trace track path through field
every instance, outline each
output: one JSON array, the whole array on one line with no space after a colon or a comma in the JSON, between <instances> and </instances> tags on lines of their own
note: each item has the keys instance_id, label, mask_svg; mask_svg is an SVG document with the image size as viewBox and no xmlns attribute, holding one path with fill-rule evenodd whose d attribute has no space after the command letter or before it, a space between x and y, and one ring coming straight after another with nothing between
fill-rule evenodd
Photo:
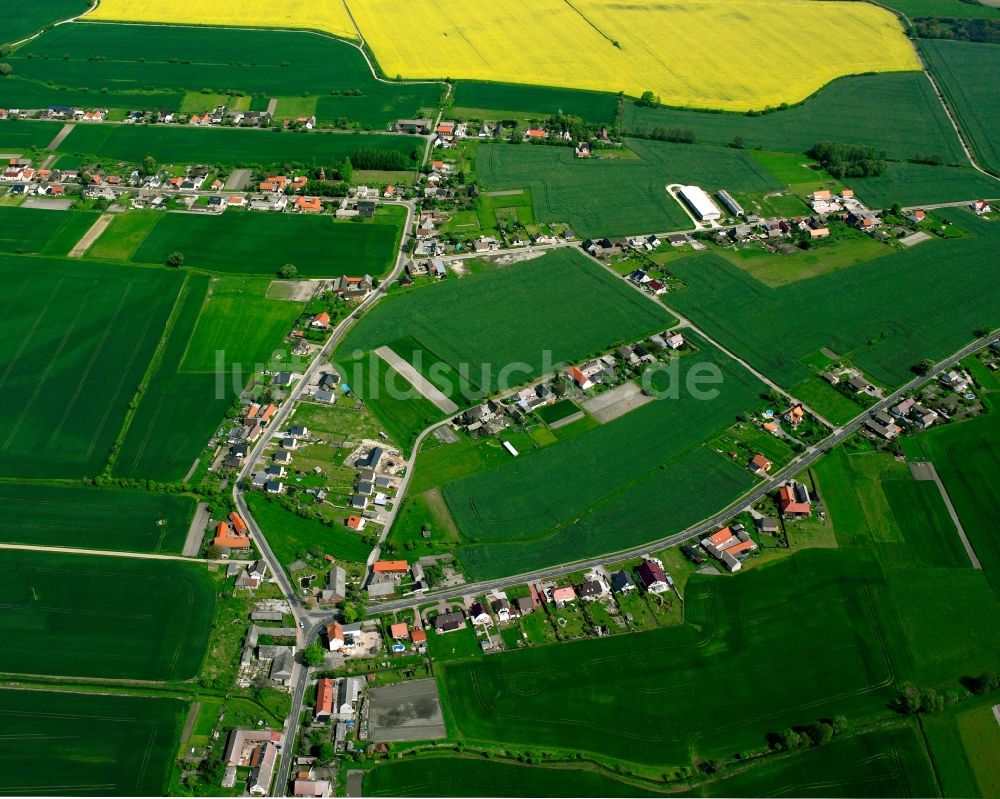
<instances>
[{"instance_id":1,"label":"track path through field","mask_svg":"<svg viewBox=\"0 0 1000 799\"><path fill-rule=\"evenodd\" d=\"M85 233L78 242L68 254L69 258L81 258L102 234L110 224L115 215L110 213L106 213L101 215Z\"/></svg>"},{"instance_id":2,"label":"track path through field","mask_svg":"<svg viewBox=\"0 0 1000 799\"><path fill-rule=\"evenodd\" d=\"M921 481L933 481L938 489L974 569L982 570L981 564L968 538L961 521L946 489L937 472L933 463L928 461L916 461L908 463L914 479Z\"/></svg>"},{"instance_id":3,"label":"track path through field","mask_svg":"<svg viewBox=\"0 0 1000 799\"><path fill-rule=\"evenodd\" d=\"M196 559L180 555L130 552L107 550L99 550L71 547L35 545L0 543L0 550L13 550L85 555L152 560L180 561L194 563L229 564L229 563L248 564L252 562L248 560L210 560Z\"/></svg>"}]
</instances>

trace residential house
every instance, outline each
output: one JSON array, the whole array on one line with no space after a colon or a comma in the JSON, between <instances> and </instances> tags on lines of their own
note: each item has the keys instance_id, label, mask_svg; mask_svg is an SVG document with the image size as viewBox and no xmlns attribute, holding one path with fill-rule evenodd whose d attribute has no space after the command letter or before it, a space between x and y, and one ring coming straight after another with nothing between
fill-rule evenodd
<instances>
[{"instance_id":1,"label":"residential house","mask_svg":"<svg viewBox=\"0 0 1000 799\"><path fill-rule=\"evenodd\" d=\"M579 598L583 600L590 601L598 600L606 595L606 589L604 585L601 581L594 579L590 579L583 582L576 586L576 593Z\"/></svg>"},{"instance_id":2,"label":"residential house","mask_svg":"<svg viewBox=\"0 0 1000 799\"><path fill-rule=\"evenodd\" d=\"M763 517L760 517L755 520L755 525L760 532L769 533L776 533L779 529L779 521L776 517L767 516Z\"/></svg>"},{"instance_id":3,"label":"residential house","mask_svg":"<svg viewBox=\"0 0 1000 799\"><path fill-rule=\"evenodd\" d=\"M808 490L801 482L793 480L779 488L778 499L779 508L783 516L790 517L805 517L811 515L811 508Z\"/></svg>"},{"instance_id":4,"label":"residential house","mask_svg":"<svg viewBox=\"0 0 1000 799\"><path fill-rule=\"evenodd\" d=\"M434 620L434 626L436 631L441 634L457 630L465 626L465 614L461 611L439 614Z\"/></svg>"},{"instance_id":5,"label":"residential house","mask_svg":"<svg viewBox=\"0 0 1000 799\"><path fill-rule=\"evenodd\" d=\"M307 797L316 798L329 797L333 796L332 783L328 780L323 780L303 779L299 778L294 781L293 792L293 796L298 797Z\"/></svg>"},{"instance_id":6,"label":"residential house","mask_svg":"<svg viewBox=\"0 0 1000 799\"><path fill-rule=\"evenodd\" d=\"M991 207L987 201L980 199L969 204L969 209L978 215L982 215L991 212Z\"/></svg>"},{"instance_id":7,"label":"residential house","mask_svg":"<svg viewBox=\"0 0 1000 799\"><path fill-rule=\"evenodd\" d=\"M511 619L512 607L509 601L505 598L501 598L494 600L491 604L491 606L498 619L502 623L506 622Z\"/></svg>"},{"instance_id":8,"label":"residential house","mask_svg":"<svg viewBox=\"0 0 1000 799\"><path fill-rule=\"evenodd\" d=\"M575 590L571 585L564 587L552 587L549 591L549 599L558 607L562 607L565 603L574 601L577 597Z\"/></svg>"},{"instance_id":9,"label":"residential house","mask_svg":"<svg viewBox=\"0 0 1000 799\"><path fill-rule=\"evenodd\" d=\"M395 640L408 640L410 637L408 627L405 622L398 622L390 625L390 636Z\"/></svg>"},{"instance_id":10,"label":"residential house","mask_svg":"<svg viewBox=\"0 0 1000 799\"><path fill-rule=\"evenodd\" d=\"M622 569L612 574L611 579L611 585L612 589L615 593L625 595L630 593L636 589L636 585L626 570Z\"/></svg>"},{"instance_id":11,"label":"residential house","mask_svg":"<svg viewBox=\"0 0 1000 799\"><path fill-rule=\"evenodd\" d=\"M325 722L329 720L333 714L335 695L335 684L333 679L329 678L321 678L317 684L317 695L315 715L316 722Z\"/></svg>"},{"instance_id":12,"label":"residential house","mask_svg":"<svg viewBox=\"0 0 1000 799\"><path fill-rule=\"evenodd\" d=\"M759 475L763 475L770 471L772 467L772 462L761 453L757 453L751 458L750 465L751 471Z\"/></svg>"},{"instance_id":13,"label":"residential house","mask_svg":"<svg viewBox=\"0 0 1000 799\"><path fill-rule=\"evenodd\" d=\"M535 611L536 605L530 596L525 596L523 597L518 597L514 603L518 616L525 616Z\"/></svg>"},{"instance_id":14,"label":"residential house","mask_svg":"<svg viewBox=\"0 0 1000 799\"><path fill-rule=\"evenodd\" d=\"M654 561L647 559L635 570L639 579L646 591L656 594L666 592L669 588L667 577L661 565Z\"/></svg>"},{"instance_id":15,"label":"residential house","mask_svg":"<svg viewBox=\"0 0 1000 799\"><path fill-rule=\"evenodd\" d=\"M477 601L472 604L469 609L469 617L474 625L492 625L492 620L485 606L481 603Z\"/></svg>"},{"instance_id":16,"label":"residential house","mask_svg":"<svg viewBox=\"0 0 1000 799\"><path fill-rule=\"evenodd\" d=\"M326 626L326 633L329 651L339 651L345 644L345 637L343 625L335 621Z\"/></svg>"}]
</instances>

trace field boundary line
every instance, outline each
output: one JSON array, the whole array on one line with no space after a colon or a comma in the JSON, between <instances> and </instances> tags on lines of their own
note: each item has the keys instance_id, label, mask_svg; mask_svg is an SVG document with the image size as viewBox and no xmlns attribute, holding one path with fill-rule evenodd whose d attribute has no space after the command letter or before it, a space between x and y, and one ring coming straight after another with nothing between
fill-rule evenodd
<instances>
[{"instance_id":1,"label":"field boundary line","mask_svg":"<svg viewBox=\"0 0 1000 799\"><path fill-rule=\"evenodd\" d=\"M179 555L159 553L143 553L130 551L112 550L102 550L72 547L7 543L0 542L0 550L43 552L137 559L178 561L199 564L225 564L229 563L248 564L254 562L249 560L234 560L204 559Z\"/></svg>"},{"instance_id":2,"label":"field boundary line","mask_svg":"<svg viewBox=\"0 0 1000 799\"><path fill-rule=\"evenodd\" d=\"M982 571L982 566L968 538L963 525L953 504L946 488L940 478L932 461L915 461L908 464L915 480L922 481L933 481L936 485L941 497L954 524L973 569Z\"/></svg>"}]
</instances>

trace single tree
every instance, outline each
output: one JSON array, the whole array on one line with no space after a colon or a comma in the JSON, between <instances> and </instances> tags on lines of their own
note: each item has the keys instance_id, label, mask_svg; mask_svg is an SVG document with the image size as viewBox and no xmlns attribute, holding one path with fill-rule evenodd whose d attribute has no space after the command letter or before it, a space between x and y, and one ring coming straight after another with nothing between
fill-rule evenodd
<instances>
[{"instance_id":1,"label":"single tree","mask_svg":"<svg viewBox=\"0 0 1000 799\"><path fill-rule=\"evenodd\" d=\"M13 70L12 66L7 63L0 63L0 76L7 76L12 74Z\"/></svg>"},{"instance_id":2,"label":"single tree","mask_svg":"<svg viewBox=\"0 0 1000 799\"><path fill-rule=\"evenodd\" d=\"M167 256L166 263L168 266L177 267L183 266L184 262L184 254L179 251L174 251Z\"/></svg>"},{"instance_id":3,"label":"single tree","mask_svg":"<svg viewBox=\"0 0 1000 799\"><path fill-rule=\"evenodd\" d=\"M293 264L284 264L279 270L278 273L278 277L285 279L294 279L297 275L297 267Z\"/></svg>"},{"instance_id":4,"label":"single tree","mask_svg":"<svg viewBox=\"0 0 1000 799\"><path fill-rule=\"evenodd\" d=\"M639 104L648 107L657 107L660 103L660 99L651 89L643 92L639 100Z\"/></svg>"},{"instance_id":5,"label":"single tree","mask_svg":"<svg viewBox=\"0 0 1000 799\"><path fill-rule=\"evenodd\" d=\"M304 662L309 666L319 666L325 661L325 653L322 645L318 642L314 642L305 649L303 656Z\"/></svg>"}]
</instances>

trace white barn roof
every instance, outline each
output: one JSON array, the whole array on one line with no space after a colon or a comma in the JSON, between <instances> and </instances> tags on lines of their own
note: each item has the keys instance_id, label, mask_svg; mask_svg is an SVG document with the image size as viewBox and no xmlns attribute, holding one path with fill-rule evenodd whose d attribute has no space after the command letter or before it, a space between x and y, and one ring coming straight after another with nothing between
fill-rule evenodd
<instances>
[{"instance_id":1,"label":"white barn roof","mask_svg":"<svg viewBox=\"0 0 1000 799\"><path fill-rule=\"evenodd\" d=\"M721 218L721 212L706 193L699 186L684 186L678 191L682 198L701 220L716 219Z\"/></svg>"}]
</instances>

